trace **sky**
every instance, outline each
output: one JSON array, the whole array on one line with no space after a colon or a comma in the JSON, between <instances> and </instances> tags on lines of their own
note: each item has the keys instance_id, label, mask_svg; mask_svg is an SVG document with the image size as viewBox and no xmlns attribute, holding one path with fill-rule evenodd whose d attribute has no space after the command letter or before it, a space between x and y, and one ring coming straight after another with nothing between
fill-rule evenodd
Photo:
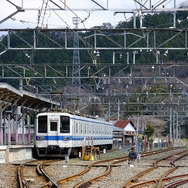
<instances>
[{"instance_id":1,"label":"sky","mask_svg":"<svg viewBox=\"0 0 188 188\"><path fill-rule=\"evenodd\" d=\"M79 17L80 24L79 22L78 28L91 28L95 26L100 26L104 23L110 23L113 27L117 26L120 21L128 21L134 15L129 13L123 14L124 13L113 14L117 11L123 11L123 12L137 9L138 10L140 9L140 5L135 2L142 2L145 7L149 8L149 2L151 2L151 5L155 6L159 3L158 9L163 9L174 8L174 1L178 8L182 2L187 2L187 0L0 0L0 29L15 29L36 28L36 27L61 29L62 28L76 28L72 21L73 17ZM20 12L14 15L10 18L3 22L2 20L14 13L17 10L15 6L24 7L25 11L24 12ZM46 12L42 11L39 18L39 11L46 6L47 8ZM0 30L0 41L2 36L8 33ZM108 8L108 11L102 9L101 7ZM66 7L66 10L60 10Z\"/></svg>"},{"instance_id":2,"label":"sky","mask_svg":"<svg viewBox=\"0 0 188 188\"><path fill-rule=\"evenodd\" d=\"M94 26L99 26L103 23L111 22L112 26L116 26L120 21L124 21L128 20L133 14L118 14L114 15L114 11L117 10L123 11L126 10L139 9L140 5L133 0L72 0L51 0L64 9L66 1L66 7L67 11L61 10L52 10L53 8L57 8L57 6L49 0L0 0L1 4L0 9L0 21L2 20L16 11L16 7L12 4L22 7L27 10L25 12L21 12L15 15L10 19L0 24L0 29L15 28L34 28L38 26L40 27L55 28L63 28L67 27L70 28L74 28L75 26L72 21L72 17L78 17L83 22L78 25L79 28L90 28ZM161 9L163 5L166 8L173 8L175 1L178 7L183 0L166 0L166 1L159 6ZM40 17L39 25L38 22L38 14L43 4L43 8L47 5L48 10L45 12L43 11ZM135 1L144 3L147 8L149 0L137 0ZM154 5L158 2L162 2L165 0L151 0L152 4ZM97 4L97 3L112 11L98 10L102 8ZM48 1L48 4L44 3ZM34 8L36 10L30 10ZM96 3L92 2L95 1Z\"/></svg>"}]
</instances>

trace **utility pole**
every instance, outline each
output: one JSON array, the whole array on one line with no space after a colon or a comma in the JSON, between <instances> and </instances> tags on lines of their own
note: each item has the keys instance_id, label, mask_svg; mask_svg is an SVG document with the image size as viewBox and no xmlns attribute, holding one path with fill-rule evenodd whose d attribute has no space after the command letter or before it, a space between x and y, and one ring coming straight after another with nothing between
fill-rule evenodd
<instances>
[{"instance_id":1,"label":"utility pole","mask_svg":"<svg viewBox=\"0 0 188 188\"><path fill-rule=\"evenodd\" d=\"M135 147L136 152L140 152L141 149L140 146L138 138L138 135L139 131L138 133L139 129L139 113L136 118L136 126L137 126L136 130L137 128L136 133L136 149Z\"/></svg>"},{"instance_id":2,"label":"utility pole","mask_svg":"<svg viewBox=\"0 0 188 188\"><path fill-rule=\"evenodd\" d=\"M117 108L118 113L117 120L121 119L120 118L120 102L118 98L118 110Z\"/></svg>"},{"instance_id":3,"label":"utility pole","mask_svg":"<svg viewBox=\"0 0 188 188\"><path fill-rule=\"evenodd\" d=\"M175 122L176 112L174 110L173 115L173 147L175 143Z\"/></svg>"},{"instance_id":4,"label":"utility pole","mask_svg":"<svg viewBox=\"0 0 188 188\"><path fill-rule=\"evenodd\" d=\"M74 34L74 43L73 58L72 74L72 85L80 87L80 61L79 46L79 37L78 32L75 31ZM74 24L76 29L78 29L79 22L79 18L77 17L73 17L73 24Z\"/></svg>"},{"instance_id":5,"label":"utility pole","mask_svg":"<svg viewBox=\"0 0 188 188\"><path fill-rule=\"evenodd\" d=\"M170 107L170 146L172 142L172 107Z\"/></svg>"},{"instance_id":6,"label":"utility pole","mask_svg":"<svg viewBox=\"0 0 188 188\"><path fill-rule=\"evenodd\" d=\"M179 138L178 140L179 136L179 129L178 131L179 127L179 122L178 111L177 113L176 126L176 144L179 144Z\"/></svg>"}]
</instances>

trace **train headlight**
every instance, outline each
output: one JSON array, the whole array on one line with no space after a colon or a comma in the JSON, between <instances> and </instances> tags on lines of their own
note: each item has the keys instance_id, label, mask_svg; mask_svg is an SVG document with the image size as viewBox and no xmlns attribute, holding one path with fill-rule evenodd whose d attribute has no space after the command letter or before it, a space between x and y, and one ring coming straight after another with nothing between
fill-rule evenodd
<instances>
[{"instance_id":1,"label":"train headlight","mask_svg":"<svg viewBox=\"0 0 188 188\"><path fill-rule=\"evenodd\" d=\"M39 136L37 139L38 140L44 140L44 137Z\"/></svg>"},{"instance_id":2,"label":"train headlight","mask_svg":"<svg viewBox=\"0 0 188 188\"><path fill-rule=\"evenodd\" d=\"M64 142L65 141L69 141L71 139L68 137L63 137Z\"/></svg>"}]
</instances>

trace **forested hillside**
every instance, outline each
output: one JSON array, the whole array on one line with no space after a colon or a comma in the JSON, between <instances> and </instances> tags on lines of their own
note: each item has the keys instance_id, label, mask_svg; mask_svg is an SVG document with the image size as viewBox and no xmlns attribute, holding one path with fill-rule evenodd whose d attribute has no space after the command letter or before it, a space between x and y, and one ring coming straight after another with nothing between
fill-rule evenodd
<instances>
[{"instance_id":1,"label":"forested hillside","mask_svg":"<svg viewBox=\"0 0 188 188\"><path fill-rule=\"evenodd\" d=\"M0 63L7 64L18 63L20 64L28 62L28 59L25 54L28 53L32 54L32 63L36 64L43 63L71 63L73 58L73 50L42 50L34 51L30 52L24 51L9 51L4 54L0 56ZM167 28L172 27L173 23L173 14L169 13L162 13L158 14L152 14L144 15L143 26L147 28ZM180 61L187 62L187 50L177 51L169 51L169 55L165 58L165 62L172 61L176 62ZM151 54L144 52L137 54L137 64L151 63L155 63L155 57L151 52ZM188 12L177 12L177 23L176 28L188 28ZM100 56L97 62L104 63L112 63L112 56L113 50L100 50ZM49 36L60 44L64 44L64 32L59 32L52 31L48 33ZM80 63L91 63L92 60L87 50L80 50ZM133 28L133 20L126 21L119 22L116 28ZM37 46L50 46L50 41L45 38L37 38ZM20 46L20 41L16 36L12 36L11 42L11 46L16 47ZM98 42L98 46L108 46L110 41L103 37ZM185 42L183 37L177 37L173 39L173 43L181 45ZM110 31L107 35L113 35L112 38L115 41L119 41L123 39L117 36L114 31ZM23 32L21 35L25 40L29 42L29 40L31 33L29 32ZM109 23L105 23L101 26L97 26L94 28L106 28L110 29L113 26ZM161 31L160 38L157 38L159 44L166 35L170 35L170 32L162 33ZM69 42L73 44L73 33L67 33ZM78 35L88 37L91 33L89 32L80 32ZM121 59L117 59L117 63L121 63L126 61L126 57L122 55ZM3 45L7 40L6 35L1 42L0 48L3 50ZM132 40L134 36L128 37L128 44ZM137 28L139 28L139 18L137 18ZM81 40L80 42L80 47L85 45ZM132 60L132 56L130 56L130 63ZM142 41L139 42L142 43Z\"/></svg>"},{"instance_id":2,"label":"forested hillside","mask_svg":"<svg viewBox=\"0 0 188 188\"><path fill-rule=\"evenodd\" d=\"M49 64L53 65L72 63L73 61L73 50L60 49L62 50L9 50L0 56L0 65L15 64L26 64L30 65ZM102 92L108 96L108 87L124 91L132 89L132 93L143 93L143 95L136 96L136 95L129 96L129 102L135 103L139 102L138 99L142 102L142 105L129 106L129 105L125 103L122 109L122 119L125 119L134 112L139 113L148 107L143 105L151 100L151 102L154 98L160 102L168 97L170 91L169 86L156 86L145 88L139 87L139 82L135 85L129 86L125 83L120 84L122 88L115 88L119 86L116 81L110 83L112 84L104 87ZM143 27L148 28L169 28L173 26L173 20L174 18L172 13L161 13L159 14L152 14L144 15L143 23ZM99 98L93 97L90 102L92 104L89 106L88 101L85 102L83 97L82 102L89 107L85 109L84 113L88 113L91 115L100 115L104 116L107 110L106 106L102 106L102 103ZM169 50L167 56L165 56L162 63L187 63L188 56L187 55L187 49L183 50ZM156 64L156 52L140 51L136 57L136 64ZM115 50L100 50L100 57L98 57L97 62L103 64L108 63L112 63L112 57L114 51L116 53L127 52L133 53L131 50L121 51ZM95 28L107 29L105 34L111 36L113 40L118 42L123 43L122 39L116 32L110 23L104 23L100 26L95 26ZM177 12L177 18L176 29L188 29L188 12ZM51 39L57 42L58 44L63 46L65 42L64 32L49 31L46 35ZM93 61L90 52L86 50L80 50L80 63L93 63ZM54 84L54 79L44 79L39 81L33 80L27 85L46 85L50 87ZM133 28L133 19L129 19L131 20L119 22L116 27L118 29L129 28ZM166 44L166 48L171 47L170 45L174 43L180 46L185 43L185 38L180 35L180 36L173 38L172 42ZM63 93L65 86L70 86L71 80L60 79L56 79L55 81ZM51 45L51 41L41 35L37 39L37 46L45 46L47 47ZM29 43L32 43L31 39L32 37L32 32L19 32L19 36ZM11 37L11 47L19 47L22 42L14 33ZM107 46L111 45L109 40L105 37L101 37L97 44L99 46ZM187 70L182 71L182 67L179 67L177 74L179 78L187 79ZM167 32L161 32L159 37L156 42L160 43L165 38L169 37L165 35L171 35L171 31ZM7 36L3 36L0 42L0 51L4 51L4 47L7 42ZM123 64L127 61L126 56L116 56L116 63ZM3 78L1 81L4 81L16 87L19 85L19 80L7 80ZM153 95L153 97L149 97L151 93L156 93L157 87L166 91L164 96L162 91L159 97ZM69 44L73 46L74 36L73 32L68 32L67 35ZM90 30L85 32L79 32L79 36L84 36L85 38L93 34ZM132 40L135 36L132 35L127 38L127 43L131 45ZM86 44L82 41L80 41L80 47L85 47ZM95 83L89 81L89 79L84 81L91 85ZM139 28L139 18L137 18L136 27ZM122 96L120 100L124 101L127 96ZM133 56L130 54L130 63L132 63ZM90 92L89 96L93 95L91 90L86 92ZM69 99L63 98L64 103ZM142 45L142 39L138 44ZM91 46L93 45L93 41L86 41L91 42ZM186 125L184 130L188 131ZM138 34L142 33L142 29ZM50 76L54 76L52 72ZM115 110L117 113L117 109L115 106ZM129 71L128 69L123 72ZM83 79L81 83L83 84Z\"/></svg>"}]
</instances>

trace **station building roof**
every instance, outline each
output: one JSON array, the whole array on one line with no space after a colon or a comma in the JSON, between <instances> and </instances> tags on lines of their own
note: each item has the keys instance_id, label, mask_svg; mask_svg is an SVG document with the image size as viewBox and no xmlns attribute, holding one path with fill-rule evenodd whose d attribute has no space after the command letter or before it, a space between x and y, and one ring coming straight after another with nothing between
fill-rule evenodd
<instances>
[{"instance_id":1,"label":"station building roof","mask_svg":"<svg viewBox=\"0 0 188 188\"><path fill-rule=\"evenodd\" d=\"M114 126L113 127L113 131L118 132L122 132L125 131L121 128Z\"/></svg>"},{"instance_id":2,"label":"station building roof","mask_svg":"<svg viewBox=\"0 0 188 188\"><path fill-rule=\"evenodd\" d=\"M19 106L28 108L33 109L40 109L49 108L52 106L60 106L60 104L59 102L51 101L50 99L43 97L37 95L27 91L21 90L19 90L10 85L9 84L0 82L0 107L2 110L2 111L6 109L7 107L12 106Z\"/></svg>"},{"instance_id":3,"label":"station building roof","mask_svg":"<svg viewBox=\"0 0 188 188\"><path fill-rule=\"evenodd\" d=\"M117 122L113 125L116 127L120 128L124 130L130 130L128 129L133 130L135 131L136 129L132 121L128 120L120 120L116 121Z\"/></svg>"}]
</instances>

